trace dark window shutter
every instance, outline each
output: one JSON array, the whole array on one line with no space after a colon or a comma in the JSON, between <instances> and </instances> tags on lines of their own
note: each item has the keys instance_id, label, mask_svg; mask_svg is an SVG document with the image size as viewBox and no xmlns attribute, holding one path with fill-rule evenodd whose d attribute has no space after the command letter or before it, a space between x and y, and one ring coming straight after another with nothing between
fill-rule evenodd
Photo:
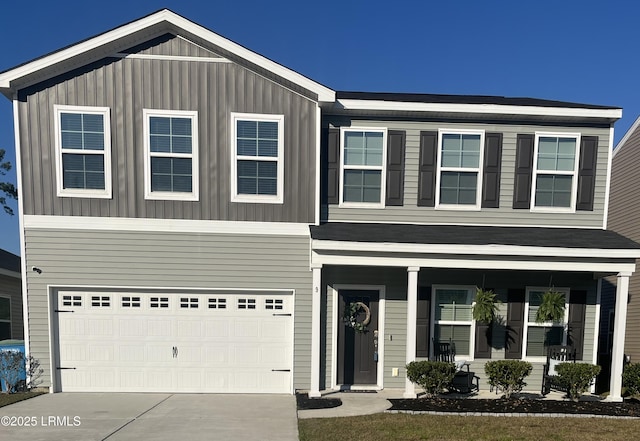
<instances>
[{"instance_id":1,"label":"dark window shutter","mask_svg":"<svg viewBox=\"0 0 640 441\"><path fill-rule=\"evenodd\" d=\"M417 310L416 333L416 357L429 357L430 326L429 321L430 317L431 287L419 287L418 295Z\"/></svg>"},{"instance_id":2,"label":"dark window shutter","mask_svg":"<svg viewBox=\"0 0 640 441\"><path fill-rule=\"evenodd\" d=\"M535 137L531 134L519 134L517 137L516 152L516 163L514 181L514 186L513 209L529 209L530 205L532 178L533 167L534 143Z\"/></svg>"},{"instance_id":3,"label":"dark window shutter","mask_svg":"<svg viewBox=\"0 0 640 441\"><path fill-rule=\"evenodd\" d=\"M491 344L492 340L492 324L484 322L476 322L475 333L475 339L474 358L479 359L490 359L492 355L492 348ZM488 290L492 290L490 287Z\"/></svg>"},{"instance_id":4,"label":"dark window shutter","mask_svg":"<svg viewBox=\"0 0 640 441\"><path fill-rule=\"evenodd\" d=\"M598 137L594 136L582 136L581 140L579 166L578 175L578 188L576 209L584 211L593 211L596 171L598 141Z\"/></svg>"},{"instance_id":5,"label":"dark window shutter","mask_svg":"<svg viewBox=\"0 0 640 441\"><path fill-rule=\"evenodd\" d=\"M502 133L485 133L485 140L482 199L482 208L499 208L500 186L501 158L502 156Z\"/></svg>"},{"instance_id":6,"label":"dark window shutter","mask_svg":"<svg viewBox=\"0 0 640 441\"><path fill-rule=\"evenodd\" d=\"M586 303L587 291L575 291L571 290L569 299L570 301L569 307L568 332L567 344L573 346L576 351L576 360L583 360L584 337L586 310Z\"/></svg>"},{"instance_id":7,"label":"dark window shutter","mask_svg":"<svg viewBox=\"0 0 640 441\"><path fill-rule=\"evenodd\" d=\"M327 204L339 204L340 166L340 130L329 128L327 135Z\"/></svg>"},{"instance_id":8,"label":"dark window shutter","mask_svg":"<svg viewBox=\"0 0 640 441\"><path fill-rule=\"evenodd\" d=\"M436 167L438 132L432 131L420 131L419 176L419 185L417 206L435 207L435 203Z\"/></svg>"},{"instance_id":9,"label":"dark window shutter","mask_svg":"<svg viewBox=\"0 0 640 441\"><path fill-rule=\"evenodd\" d=\"M387 166L386 205L391 206L403 206L404 184L405 147L406 141L406 135L404 131L388 131L387 160Z\"/></svg>"},{"instance_id":10,"label":"dark window shutter","mask_svg":"<svg viewBox=\"0 0 640 441\"><path fill-rule=\"evenodd\" d=\"M525 289L508 289L507 326L505 336L505 359L522 359L522 353L524 321L525 303Z\"/></svg>"}]
</instances>

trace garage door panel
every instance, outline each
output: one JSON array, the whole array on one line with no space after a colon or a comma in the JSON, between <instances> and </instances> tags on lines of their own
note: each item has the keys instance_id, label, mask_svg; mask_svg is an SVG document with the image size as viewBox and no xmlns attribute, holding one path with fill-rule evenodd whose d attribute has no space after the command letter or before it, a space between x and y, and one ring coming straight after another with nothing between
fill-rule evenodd
<instances>
[{"instance_id":1,"label":"garage door panel","mask_svg":"<svg viewBox=\"0 0 640 441\"><path fill-rule=\"evenodd\" d=\"M59 372L60 388L64 391L218 392L223 393L291 393L293 339L292 295L269 295L225 294L82 293L74 292L58 295L58 308L73 309L73 314L58 312L58 366L75 368Z\"/></svg>"}]
</instances>

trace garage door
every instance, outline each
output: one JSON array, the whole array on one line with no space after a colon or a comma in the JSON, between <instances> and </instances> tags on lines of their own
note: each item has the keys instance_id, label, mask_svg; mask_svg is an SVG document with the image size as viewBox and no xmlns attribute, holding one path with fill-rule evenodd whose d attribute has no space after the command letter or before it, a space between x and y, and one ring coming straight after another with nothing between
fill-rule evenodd
<instances>
[{"instance_id":1,"label":"garage door","mask_svg":"<svg viewBox=\"0 0 640 441\"><path fill-rule=\"evenodd\" d=\"M293 296L289 294L202 294L113 292L59 292L56 309L58 350L56 368L59 391L118 392L133 391L152 392L279 393L292 393L293 335Z\"/></svg>"}]
</instances>

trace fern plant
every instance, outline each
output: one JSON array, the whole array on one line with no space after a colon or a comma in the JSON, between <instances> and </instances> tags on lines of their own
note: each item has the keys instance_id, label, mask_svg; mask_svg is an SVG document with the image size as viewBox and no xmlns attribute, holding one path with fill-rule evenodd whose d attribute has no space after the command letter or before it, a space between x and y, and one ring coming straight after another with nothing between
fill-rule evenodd
<instances>
[{"instance_id":1,"label":"fern plant","mask_svg":"<svg viewBox=\"0 0 640 441\"><path fill-rule=\"evenodd\" d=\"M494 321L498 311L498 306L501 302L497 297L497 295L491 290L486 290L476 287L476 293L475 304L473 305L472 314L473 319L479 322L490 323Z\"/></svg>"},{"instance_id":2,"label":"fern plant","mask_svg":"<svg viewBox=\"0 0 640 441\"><path fill-rule=\"evenodd\" d=\"M537 311L535 320L537 323L556 322L562 321L564 319L565 311L565 294L556 291L550 290L544 293L543 292L541 303Z\"/></svg>"}]
</instances>

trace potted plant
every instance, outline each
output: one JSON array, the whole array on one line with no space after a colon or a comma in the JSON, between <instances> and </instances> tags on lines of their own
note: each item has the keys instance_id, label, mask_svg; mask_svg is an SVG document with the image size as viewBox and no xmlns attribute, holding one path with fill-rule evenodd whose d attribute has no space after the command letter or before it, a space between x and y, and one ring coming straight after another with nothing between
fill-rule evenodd
<instances>
[{"instance_id":1,"label":"potted plant","mask_svg":"<svg viewBox=\"0 0 640 441\"><path fill-rule=\"evenodd\" d=\"M494 321L498 312L498 306L501 302L497 297L497 295L491 290L482 289L477 287L476 292L475 304L473 305L472 312L472 316L476 321L484 323L490 323Z\"/></svg>"},{"instance_id":2,"label":"potted plant","mask_svg":"<svg viewBox=\"0 0 640 441\"><path fill-rule=\"evenodd\" d=\"M535 319L537 323L555 322L559 322L564 319L565 311L565 294L550 289L542 294L541 303L537 311Z\"/></svg>"}]
</instances>

